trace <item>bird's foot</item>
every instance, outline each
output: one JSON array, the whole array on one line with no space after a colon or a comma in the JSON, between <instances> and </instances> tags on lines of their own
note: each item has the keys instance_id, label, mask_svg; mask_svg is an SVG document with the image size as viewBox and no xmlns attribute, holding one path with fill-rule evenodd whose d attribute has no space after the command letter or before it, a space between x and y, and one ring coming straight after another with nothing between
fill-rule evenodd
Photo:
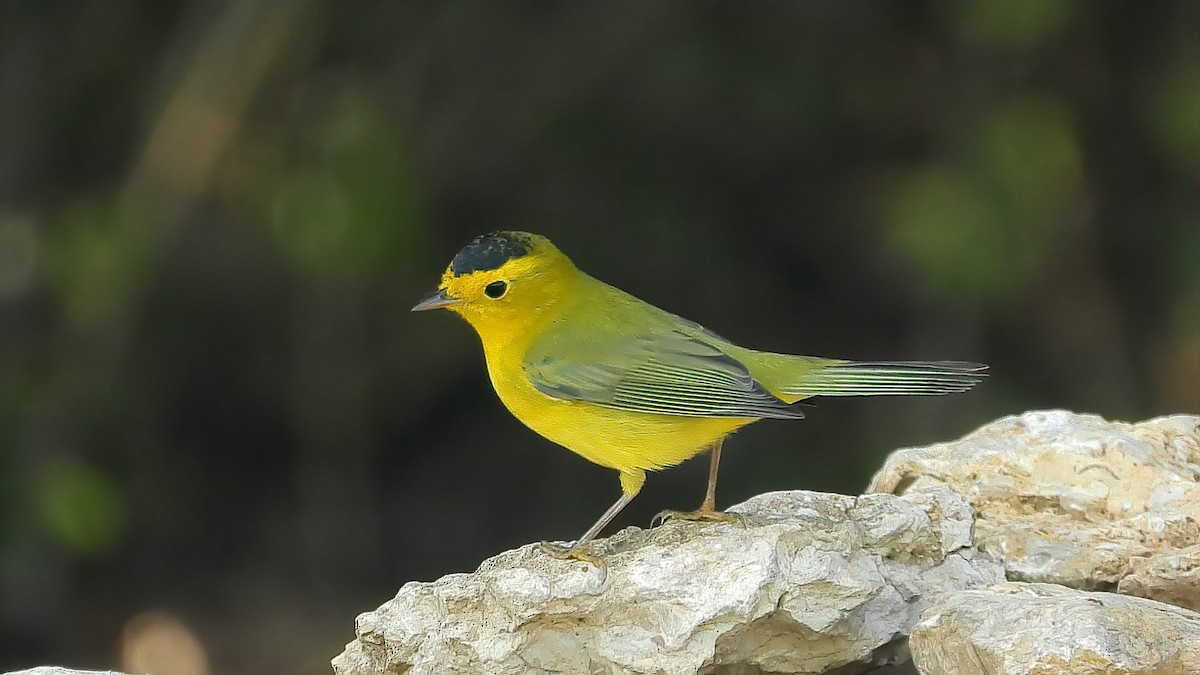
<instances>
[{"instance_id":1,"label":"bird's foot","mask_svg":"<svg viewBox=\"0 0 1200 675\"><path fill-rule=\"evenodd\" d=\"M683 520L697 522L717 522L733 524L744 524L743 517L737 514L718 511L714 509L701 508L695 511L687 511L665 510L658 513L652 520L651 527L663 524L669 520Z\"/></svg>"},{"instance_id":2,"label":"bird's foot","mask_svg":"<svg viewBox=\"0 0 1200 675\"><path fill-rule=\"evenodd\" d=\"M542 541L539 545L541 550L552 557L562 560L576 560L590 564L604 571L608 568L601 558L588 552L585 544L564 546L551 542Z\"/></svg>"}]
</instances>

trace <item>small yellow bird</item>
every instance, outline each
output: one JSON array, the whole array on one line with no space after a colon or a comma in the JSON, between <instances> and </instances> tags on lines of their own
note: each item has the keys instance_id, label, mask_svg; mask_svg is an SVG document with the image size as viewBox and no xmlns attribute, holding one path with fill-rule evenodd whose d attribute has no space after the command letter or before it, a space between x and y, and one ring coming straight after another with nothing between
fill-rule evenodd
<instances>
[{"instance_id":1,"label":"small yellow bird","mask_svg":"<svg viewBox=\"0 0 1200 675\"><path fill-rule=\"evenodd\" d=\"M642 489L647 471L671 467L708 449L712 453L706 495L698 511L690 513L667 512L674 516L703 520L727 519L715 509L715 487L722 440L736 429L763 418L800 419L804 415L793 403L814 396L897 395L937 395L965 391L980 381L985 365L963 362L862 362L761 352L734 345L697 324L653 306L580 271L549 239L531 233L508 231L479 236L457 253L442 277L439 289L411 310L449 309L463 317L480 336L491 381L501 401L517 419L539 434L597 464L618 470L623 495L572 545L555 554L593 561L583 549Z\"/></svg>"}]
</instances>

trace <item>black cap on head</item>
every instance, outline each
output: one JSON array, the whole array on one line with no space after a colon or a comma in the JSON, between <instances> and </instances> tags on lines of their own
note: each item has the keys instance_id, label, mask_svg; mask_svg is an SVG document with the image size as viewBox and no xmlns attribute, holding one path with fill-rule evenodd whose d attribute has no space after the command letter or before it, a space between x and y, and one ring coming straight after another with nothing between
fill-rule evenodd
<instances>
[{"instance_id":1,"label":"black cap on head","mask_svg":"<svg viewBox=\"0 0 1200 675\"><path fill-rule=\"evenodd\" d=\"M513 258L518 258L530 253L532 242L523 233L513 232L493 232L474 239L456 254L450 265L452 273L456 276L482 271L497 269Z\"/></svg>"}]
</instances>

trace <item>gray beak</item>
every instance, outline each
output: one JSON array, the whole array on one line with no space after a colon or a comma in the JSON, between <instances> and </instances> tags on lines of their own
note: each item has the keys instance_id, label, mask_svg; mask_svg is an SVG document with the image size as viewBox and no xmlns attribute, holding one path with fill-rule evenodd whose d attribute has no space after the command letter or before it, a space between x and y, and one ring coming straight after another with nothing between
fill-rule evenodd
<instances>
[{"instance_id":1,"label":"gray beak","mask_svg":"<svg viewBox=\"0 0 1200 675\"><path fill-rule=\"evenodd\" d=\"M424 299L414 306L410 311L415 312L446 308L459 303L460 299L450 297L446 293L444 289L438 289L435 293Z\"/></svg>"}]
</instances>

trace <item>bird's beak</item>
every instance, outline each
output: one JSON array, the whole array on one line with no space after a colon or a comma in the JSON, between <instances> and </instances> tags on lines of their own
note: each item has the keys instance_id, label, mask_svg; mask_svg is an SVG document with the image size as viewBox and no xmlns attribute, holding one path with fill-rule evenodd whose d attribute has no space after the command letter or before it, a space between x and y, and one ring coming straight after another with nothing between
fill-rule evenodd
<instances>
[{"instance_id":1,"label":"bird's beak","mask_svg":"<svg viewBox=\"0 0 1200 675\"><path fill-rule=\"evenodd\" d=\"M421 301L413 307L410 311L415 312L446 308L461 303L460 299L451 297L447 295L445 289L440 289Z\"/></svg>"}]
</instances>

